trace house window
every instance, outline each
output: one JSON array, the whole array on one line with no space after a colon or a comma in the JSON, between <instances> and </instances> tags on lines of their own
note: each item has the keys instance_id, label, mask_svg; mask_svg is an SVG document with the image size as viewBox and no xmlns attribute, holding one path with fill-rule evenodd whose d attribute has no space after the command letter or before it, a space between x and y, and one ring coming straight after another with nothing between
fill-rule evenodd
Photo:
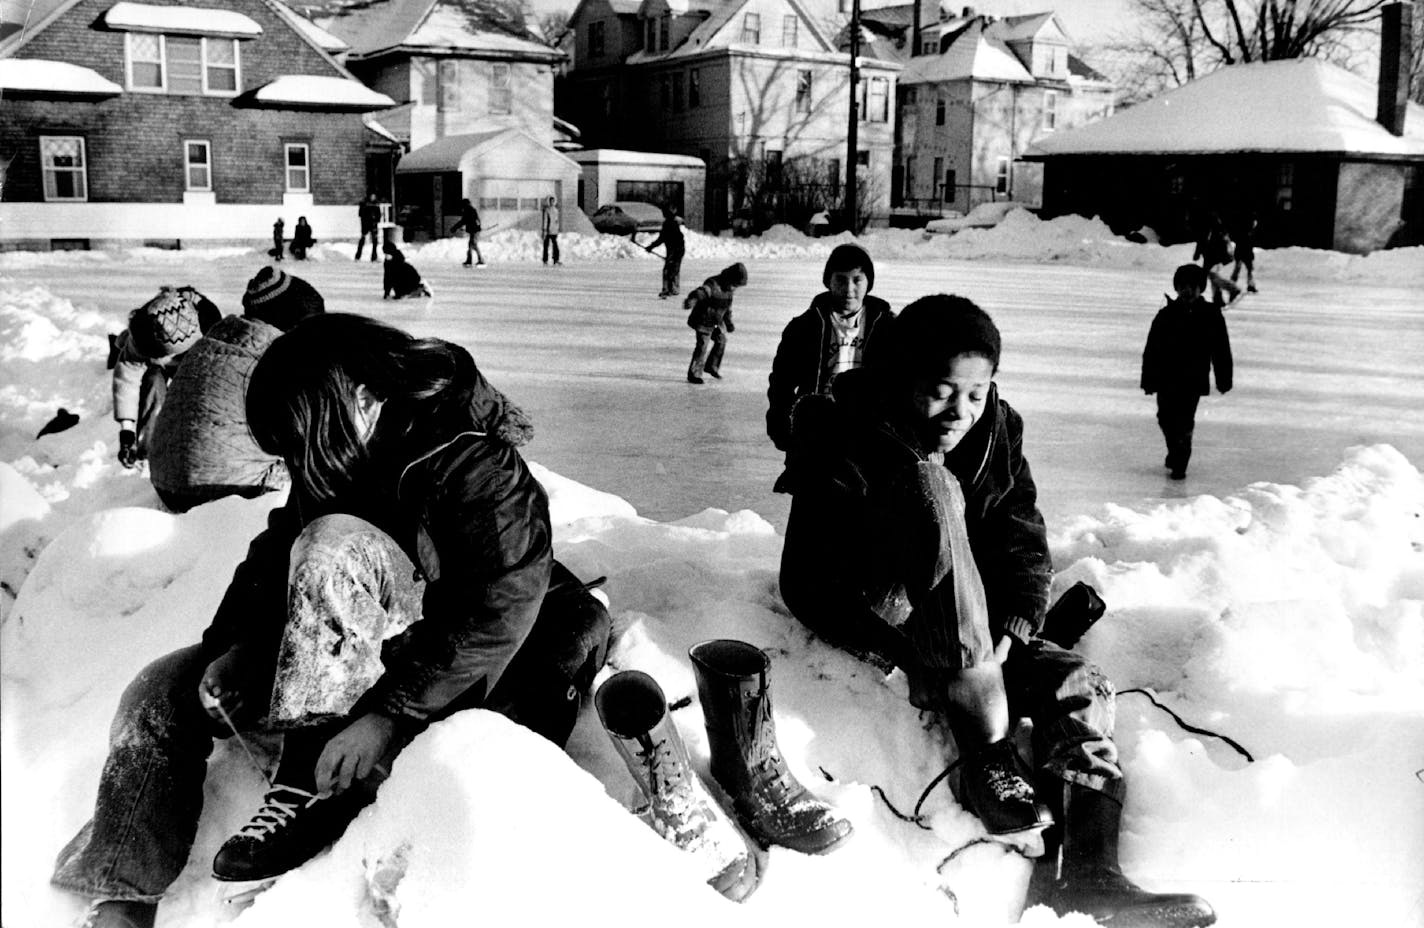
<instances>
[{"instance_id":1,"label":"house window","mask_svg":"<svg viewBox=\"0 0 1424 928\"><path fill-rule=\"evenodd\" d=\"M952 168L944 170L944 199L950 201L957 198L957 184L956 171Z\"/></svg>"},{"instance_id":2,"label":"house window","mask_svg":"<svg viewBox=\"0 0 1424 928\"><path fill-rule=\"evenodd\" d=\"M670 28L671 14L665 14L660 17L658 22L659 36L659 45L660 49L666 51L670 46Z\"/></svg>"},{"instance_id":3,"label":"house window","mask_svg":"<svg viewBox=\"0 0 1424 928\"><path fill-rule=\"evenodd\" d=\"M439 60L438 67L439 99L438 108L441 112L449 114L458 112L461 107L461 83L459 79L459 62L452 59Z\"/></svg>"},{"instance_id":4,"label":"house window","mask_svg":"<svg viewBox=\"0 0 1424 928\"><path fill-rule=\"evenodd\" d=\"M1294 177L1294 164L1289 162L1284 162L1279 166L1277 174L1277 191L1276 198L1277 208L1283 212L1289 212L1293 210Z\"/></svg>"},{"instance_id":5,"label":"house window","mask_svg":"<svg viewBox=\"0 0 1424 928\"><path fill-rule=\"evenodd\" d=\"M81 137L41 136L39 140L43 177L44 197L46 201L87 201L87 175L85 155L85 140Z\"/></svg>"},{"instance_id":6,"label":"house window","mask_svg":"<svg viewBox=\"0 0 1424 928\"><path fill-rule=\"evenodd\" d=\"M587 41L589 57L596 58L604 56L605 45L605 22L599 21L589 24Z\"/></svg>"},{"instance_id":7,"label":"house window","mask_svg":"<svg viewBox=\"0 0 1424 928\"><path fill-rule=\"evenodd\" d=\"M760 33L761 27L759 14L749 12L744 14L741 38L742 42L748 44L760 44Z\"/></svg>"},{"instance_id":8,"label":"house window","mask_svg":"<svg viewBox=\"0 0 1424 928\"><path fill-rule=\"evenodd\" d=\"M489 98L489 113L494 114L510 114L512 110L512 88L511 84L512 68L509 63L492 63Z\"/></svg>"},{"instance_id":9,"label":"house window","mask_svg":"<svg viewBox=\"0 0 1424 928\"><path fill-rule=\"evenodd\" d=\"M999 157L997 165L995 188L997 194L1010 194L1010 159L1007 157Z\"/></svg>"},{"instance_id":10,"label":"house window","mask_svg":"<svg viewBox=\"0 0 1424 928\"><path fill-rule=\"evenodd\" d=\"M936 126L943 126L946 122L946 100L942 97L936 99L935 122Z\"/></svg>"},{"instance_id":11,"label":"house window","mask_svg":"<svg viewBox=\"0 0 1424 928\"><path fill-rule=\"evenodd\" d=\"M424 105L438 105L438 81L436 63L428 59L415 59L413 63L413 69L419 92L419 102Z\"/></svg>"},{"instance_id":12,"label":"house window","mask_svg":"<svg viewBox=\"0 0 1424 928\"><path fill-rule=\"evenodd\" d=\"M232 96L239 91L239 56L237 40L233 39L136 33L126 33L126 52L129 89L177 94Z\"/></svg>"},{"instance_id":13,"label":"house window","mask_svg":"<svg viewBox=\"0 0 1424 928\"><path fill-rule=\"evenodd\" d=\"M1046 90L1044 96L1043 127L1044 131L1054 131L1057 127L1058 92L1053 90Z\"/></svg>"},{"instance_id":14,"label":"house window","mask_svg":"<svg viewBox=\"0 0 1424 928\"><path fill-rule=\"evenodd\" d=\"M935 157L933 160L932 182L938 182L943 175L943 167L944 161L943 157ZM938 190L933 192L938 200L944 201L945 197L945 191L943 187Z\"/></svg>"},{"instance_id":15,"label":"house window","mask_svg":"<svg viewBox=\"0 0 1424 928\"><path fill-rule=\"evenodd\" d=\"M827 183L832 186L838 185L841 181L841 163L839 159L829 159L827 171Z\"/></svg>"},{"instance_id":16,"label":"house window","mask_svg":"<svg viewBox=\"0 0 1424 928\"><path fill-rule=\"evenodd\" d=\"M688 104L689 108L694 108L699 107L701 103L700 94L700 69L695 68L690 70L689 74L688 95Z\"/></svg>"},{"instance_id":17,"label":"house window","mask_svg":"<svg viewBox=\"0 0 1424 928\"><path fill-rule=\"evenodd\" d=\"M862 121L877 122L888 122L889 114L889 81L884 78L871 78L862 85L860 117Z\"/></svg>"},{"instance_id":18,"label":"house window","mask_svg":"<svg viewBox=\"0 0 1424 928\"><path fill-rule=\"evenodd\" d=\"M190 191L212 191L211 148L208 140L186 140L184 144L185 180L186 189Z\"/></svg>"},{"instance_id":19,"label":"house window","mask_svg":"<svg viewBox=\"0 0 1424 928\"><path fill-rule=\"evenodd\" d=\"M916 157L912 155L906 157L904 162L903 181L904 194L907 199L915 199L915 179Z\"/></svg>"},{"instance_id":20,"label":"house window","mask_svg":"<svg viewBox=\"0 0 1424 928\"><path fill-rule=\"evenodd\" d=\"M812 82L813 72L809 70L798 70L796 80L795 103L795 111L799 113L808 114L812 111Z\"/></svg>"},{"instance_id":21,"label":"house window","mask_svg":"<svg viewBox=\"0 0 1424 928\"><path fill-rule=\"evenodd\" d=\"M797 47L798 39L798 18L794 15L784 15L783 20L782 39L781 43L783 47L792 48Z\"/></svg>"},{"instance_id":22,"label":"house window","mask_svg":"<svg viewBox=\"0 0 1424 928\"><path fill-rule=\"evenodd\" d=\"M651 52L656 50L656 22L650 17L644 20L644 49Z\"/></svg>"},{"instance_id":23,"label":"house window","mask_svg":"<svg viewBox=\"0 0 1424 928\"><path fill-rule=\"evenodd\" d=\"M912 106L917 103L917 87L903 87L902 85L901 89L903 105Z\"/></svg>"},{"instance_id":24,"label":"house window","mask_svg":"<svg viewBox=\"0 0 1424 928\"><path fill-rule=\"evenodd\" d=\"M285 148L286 174L286 191L290 193L311 193L309 151L309 145L304 143L286 143Z\"/></svg>"},{"instance_id":25,"label":"house window","mask_svg":"<svg viewBox=\"0 0 1424 928\"><path fill-rule=\"evenodd\" d=\"M856 161L858 167L870 167L870 153L868 149L857 150Z\"/></svg>"},{"instance_id":26,"label":"house window","mask_svg":"<svg viewBox=\"0 0 1424 928\"><path fill-rule=\"evenodd\" d=\"M677 72L672 75L672 96L673 110L680 113L684 108L683 86L684 80L682 72Z\"/></svg>"}]
</instances>

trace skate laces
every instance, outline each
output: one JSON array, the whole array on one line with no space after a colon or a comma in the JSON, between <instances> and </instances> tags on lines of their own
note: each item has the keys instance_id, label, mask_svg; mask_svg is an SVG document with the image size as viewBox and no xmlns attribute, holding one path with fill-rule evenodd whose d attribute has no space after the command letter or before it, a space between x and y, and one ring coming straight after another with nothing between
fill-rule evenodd
<instances>
[{"instance_id":1,"label":"skate laces","mask_svg":"<svg viewBox=\"0 0 1424 928\"><path fill-rule=\"evenodd\" d=\"M278 786L264 795L263 803L250 822L241 829L239 834L258 841L262 841L289 825L301 810L309 807L321 798L316 794L294 787ZM283 801L280 797L284 794L291 797L290 801Z\"/></svg>"},{"instance_id":2,"label":"skate laces","mask_svg":"<svg viewBox=\"0 0 1424 928\"><path fill-rule=\"evenodd\" d=\"M994 794L997 801L1004 802L1011 800L1032 800L1035 794L1032 788L1024 778L1014 770L1006 768L998 763L987 765L984 771L985 779L989 788Z\"/></svg>"}]
</instances>

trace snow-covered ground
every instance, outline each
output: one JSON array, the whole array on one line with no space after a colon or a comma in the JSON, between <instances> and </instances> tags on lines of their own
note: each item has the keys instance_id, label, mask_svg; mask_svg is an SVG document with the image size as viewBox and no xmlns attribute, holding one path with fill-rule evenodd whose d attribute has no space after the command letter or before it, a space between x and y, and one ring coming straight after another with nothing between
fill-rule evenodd
<instances>
[{"instance_id":1,"label":"snow-covered ground","mask_svg":"<svg viewBox=\"0 0 1424 928\"><path fill-rule=\"evenodd\" d=\"M877 259L876 292L897 308L926 291L963 292L991 310L1005 333L1002 392L1023 413L1061 589L1082 578L1102 591L1110 610L1080 646L1124 688L1147 687L1190 722L1233 737L1254 755L1249 762L1223 741L1187 733L1138 693L1120 697L1118 739L1130 785L1123 852L1128 872L1151 889L1198 891L1215 903L1223 925L1424 926L1424 477L1424 387L1416 373L1424 342L1424 253L1417 249L1361 258L1307 250L1263 251L1257 264L1262 291L1227 312L1237 360L1236 390L1204 401L1186 486L1165 482L1151 401L1135 387L1142 340L1173 269L1190 249L1124 244L1095 222L1014 214L999 227L924 242L918 233L878 233L864 241ZM682 380L691 340L679 304L656 300L658 263L622 239L564 236L565 267L540 267L531 234L497 233L484 249L490 268L463 271L457 240L406 249L438 294L433 301L380 302L378 267L350 262L350 246L320 246L314 261L286 266L315 283L333 308L364 312L468 345L493 381L533 413L538 434L527 453L552 495L558 556L584 576L605 575L620 638L611 663L652 672L673 700L692 697L674 716L697 757L706 751L686 647L706 637L740 637L770 650L780 743L799 776L855 822L853 841L823 859L773 849L761 890L737 911L697 881L680 858L620 807L633 787L589 713L564 756L488 713L467 713L433 728L403 755L377 801L332 851L285 878L237 923L387 925L392 902L401 928L471 922L621 924L646 918L853 925L905 918L978 925L1016 919L1029 863L992 843L941 787L927 802L928 832L896 818L874 788L905 812L953 754L940 731L905 704L903 686L810 639L783 611L775 586L786 502L769 492L780 462L763 433L765 375L782 326L815 293L828 241L776 229L760 240L691 239L684 289L735 259L749 264L722 382L694 388ZM260 258L252 251L0 255L0 646L3 656L0 835L4 925L64 926L80 905L44 883L55 852L88 815L112 709L125 684L148 659L197 638L249 538L277 500L225 500L177 517L160 511L147 480L114 464L104 337L163 282L192 283L232 313ZM210 855L254 809L262 783L238 750L223 746L211 762L205 817L189 867L159 914L165 927L210 925L216 914ZM82 415L75 429L37 440L33 436L60 405ZM1058 923L1040 908L1024 924Z\"/></svg>"}]
</instances>

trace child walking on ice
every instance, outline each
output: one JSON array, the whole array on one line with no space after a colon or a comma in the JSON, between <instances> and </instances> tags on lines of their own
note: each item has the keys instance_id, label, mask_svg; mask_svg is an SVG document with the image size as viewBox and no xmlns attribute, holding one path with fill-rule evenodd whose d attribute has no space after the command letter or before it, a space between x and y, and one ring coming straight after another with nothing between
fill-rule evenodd
<instances>
[{"instance_id":1,"label":"child walking on ice","mask_svg":"<svg viewBox=\"0 0 1424 928\"><path fill-rule=\"evenodd\" d=\"M731 315L733 292L747 283L748 278L746 266L739 262L725 268L688 294L683 305L690 310L687 323L696 333L696 341L687 374L688 383L705 384L702 373L720 379L720 365L724 354L727 334L736 330Z\"/></svg>"},{"instance_id":2,"label":"child walking on ice","mask_svg":"<svg viewBox=\"0 0 1424 928\"><path fill-rule=\"evenodd\" d=\"M1165 464L1172 480L1184 480L1191 455L1195 415L1200 398L1210 394L1210 380L1213 369L1218 392L1225 394L1232 388L1233 364L1227 327L1220 306L1208 302L1203 296L1208 284L1208 272L1196 264L1180 265L1172 280L1178 298L1169 300L1154 318L1143 353L1141 386L1145 393L1157 395L1157 419L1167 445Z\"/></svg>"}]
</instances>

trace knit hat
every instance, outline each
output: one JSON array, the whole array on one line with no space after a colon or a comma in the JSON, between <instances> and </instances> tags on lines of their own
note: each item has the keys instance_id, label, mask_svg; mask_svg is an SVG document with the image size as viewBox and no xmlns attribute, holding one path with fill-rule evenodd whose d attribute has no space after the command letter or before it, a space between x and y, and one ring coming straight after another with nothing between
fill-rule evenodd
<instances>
[{"instance_id":1,"label":"knit hat","mask_svg":"<svg viewBox=\"0 0 1424 928\"><path fill-rule=\"evenodd\" d=\"M739 262L725 268L717 275L724 285L740 287L746 285L748 280L748 271L743 263Z\"/></svg>"},{"instance_id":2,"label":"knit hat","mask_svg":"<svg viewBox=\"0 0 1424 928\"><path fill-rule=\"evenodd\" d=\"M831 277L833 273L860 269L867 279L866 293L873 289L875 274L874 264L869 254L860 246L849 242L835 247L828 257L823 273L823 285L829 290Z\"/></svg>"},{"instance_id":3,"label":"knit hat","mask_svg":"<svg viewBox=\"0 0 1424 928\"><path fill-rule=\"evenodd\" d=\"M245 313L248 317L271 324L284 332L308 316L324 312L324 299L307 281L270 266L265 266L249 281L242 300Z\"/></svg>"},{"instance_id":4,"label":"knit hat","mask_svg":"<svg viewBox=\"0 0 1424 928\"><path fill-rule=\"evenodd\" d=\"M942 369L949 360L961 354L974 354L987 358L997 372L1001 349L1000 333L990 316L973 302L963 297L944 294L936 294L915 300L896 317L892 329L894 348L887 359L905 374L914 375Z\"/></svg>"},{"instance_id":5,"label":"knit hat","mask_svg":"<svg viewBox=\"0 0 1424 928\"><path fill-rule=\"evenodd\" d=\"M133 347L146 358L156 360L180 354L190 348L201 338L204 331L221 314L212 303L191 287L163 286L156 296L130 314L128 329Z\"/></svg>"}]
</instances>

